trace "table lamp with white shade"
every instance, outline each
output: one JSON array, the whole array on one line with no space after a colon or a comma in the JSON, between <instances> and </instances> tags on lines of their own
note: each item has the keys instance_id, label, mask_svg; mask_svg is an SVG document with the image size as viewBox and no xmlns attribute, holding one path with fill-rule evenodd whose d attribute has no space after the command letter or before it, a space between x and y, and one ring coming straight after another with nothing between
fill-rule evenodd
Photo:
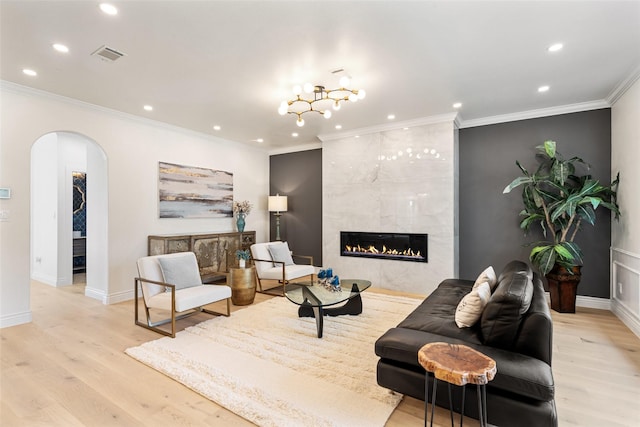
<instances>
[{"instance_id":1,"label":"table lamp with white shade","mask_svg":"<svg viewBox=\"0 0 640 427\"><path fill-rule=\"evenodd\" d=\"M281 241L280 232L280 217L282 213L287 211L287 196L282 196L278 194L274 196L268 196L268 211L273 212L276 218L276 241Z\"/></svg>"}]
</instances>

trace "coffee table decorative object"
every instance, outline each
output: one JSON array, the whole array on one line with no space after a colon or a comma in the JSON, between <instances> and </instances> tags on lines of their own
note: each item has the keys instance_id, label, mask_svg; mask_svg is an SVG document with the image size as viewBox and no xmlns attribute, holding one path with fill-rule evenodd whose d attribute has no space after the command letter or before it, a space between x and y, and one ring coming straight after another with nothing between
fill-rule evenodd
<instances>
[{"instance_id":1,"label":"coffee table decorative object","mask_svg":"<svg viewBox=\"0 0 640 427\"><path fill-rule=\"evenodd\" d=\"M462 399L460 421L460 427L463 423L464 412L465 384L477 384L479 422L481 426L488 426L486 404L486 384L494 378L497 371L495 361L482 353L467 346L440 342L425 344L418 352L418 360L420 365L426 369L425 386L425 427L427 423L429 393L428 388L428 372L434 373L431 419L431 426L433 426L433 418L435 409L437 380L445 380L448 384L449 402L452 427L454 423L451 393L451 384L462 386Z\"/></svg>"},{"instance_id":2,"label":"coffee table decorative object","mask_svg":"<svg viewBox=\"0 0 640 427\"><path fill-rule=\"evenodd\" d=\"M341 292L342 290L339 277L333 275L333 271L332 267L327 269L323 269L319 271L317 275L318 279L318 283L327 289L333 292Z\"/></svg>"},{"instance_id":3,"label":"coffee table decorative object","mask_svg":"<svg viewBox=\"0 0 640 427\"><path fill-rule=\"evenodd\" d=\"M285 286L285 296L292 302L300 306L298 312L298 317L316 317L317 334L318 338L322 338L323 330L323 317L326 315L330 316L347 315L357 315L361 313L363 308L360 293L367 289L371 286L371 282L367 280L355 279L342 279L336 286L329 284L332 288L337 287L341 289L339 292L332 289L327 289L324 282L316 282L310 285L307 283L287 283ZM330 307L343 303L344 305L337 307ZM350 292L345 290L350 288Z\"/></svg>"}]
</instances>

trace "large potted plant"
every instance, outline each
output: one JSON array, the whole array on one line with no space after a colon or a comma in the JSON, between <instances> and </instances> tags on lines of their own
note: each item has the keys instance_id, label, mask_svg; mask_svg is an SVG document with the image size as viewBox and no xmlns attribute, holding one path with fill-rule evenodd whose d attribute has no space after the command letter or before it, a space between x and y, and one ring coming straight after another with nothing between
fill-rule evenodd
<instances>
[{"instance_id":1,"label":"large potted plant","mask_svg":"<svg viewBox=\"0 0 640 427\"><path fill-rule=\"evenodd\" d=\"M574 239L585 222L595 226L596 210L600 207L611 210L618 219L620 212L616 199L619 176L608 186L602 185L588 174L578 175L576 171L576 165L588 170L589 165L576 156L566 160L556 150L556 142L550 140L537 147L537 158L540 163L535 173L530 173L517 160L516 163L524 175L515 178L502 192L507 193L516 188L522 186L522 198L525 208L519 213L522 218L519 227L527 232L535 225L540 227L545 240L532 243L530 261L548 280L552 309L561 312L575 312L575 303L577 287L581 277L581 268L583 261L582 251Z\"/></svg>"}]
</instances>

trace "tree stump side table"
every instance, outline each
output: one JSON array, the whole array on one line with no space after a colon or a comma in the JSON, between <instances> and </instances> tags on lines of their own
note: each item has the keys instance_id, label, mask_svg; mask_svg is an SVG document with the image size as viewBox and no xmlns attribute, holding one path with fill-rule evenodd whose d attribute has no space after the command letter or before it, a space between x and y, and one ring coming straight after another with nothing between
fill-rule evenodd
<instances>
[{"instance_id":1,"label":"tree stump side table","mask_svg":"<svg viewBox=\"0 0 640 427\"><path fill-rule=\"evenodd\" d=\"M451 394L451 384L462 386L462 401L460 421L460 427L463 423L465 391L465 384L477 384L479 422L481 426L487 426L486 393L486 384L494 378L497 371L495 361L487 356L467 346L440 342L425 344L418 352L418 361L425 370L425 426L427 425L428 405L429 396L428 385L429 371L434 374L431 420L430 422L432 427L435 409L437 380L442 380L448 383L449 402L452 427L454 423L453 416L453 408Z\"/></svg>"}]
</instances>

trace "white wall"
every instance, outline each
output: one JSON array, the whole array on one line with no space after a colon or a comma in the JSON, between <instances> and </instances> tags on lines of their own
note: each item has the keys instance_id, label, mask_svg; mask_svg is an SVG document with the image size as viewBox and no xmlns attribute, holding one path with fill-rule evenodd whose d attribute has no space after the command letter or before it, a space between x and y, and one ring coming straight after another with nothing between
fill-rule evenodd
<instances>
[{"instance_id":1,"label":"white wall","mask_svg":"<svg viewBox=\"0 0 640 427\"><path fill-rule=\"evenodd\" d=\"M33 214L31 220L31 249L32 277L36 280L55 286L58 280L58 268L56 252L58 243L58 215L57 211L58 197L58 188L56 176L58 165L58 138L54 132L41 137L34 145L31 164L34 166L31 170L31 210Z\"/></svg>"},{"instance_id":2,"label":"white wall","mask_svg":"<svg viewBox=\"0 0 640 427\"><path fill-rule=\"evenodd\" d=\"M620 222L612 221L612 239L611 260L612 282L611 280L612 310L640 337L640 199L639 195L640 181L640 169L637 164L640 157L640 78L622 95L612 107L612 162L611 169L613 174L620 172L621 182L618 193L618 200L621 210Z\"/></svg>"},{"instance_id":3,"label":"white wall","mask_svg":"<svg viewBox=\"0 0 640 427\"><path fill-rule=\"evenodd\" d=\"M146 254L146 238L148 234L214 232L233 231L234 219L159 219L157 196L158 162L163 161L228 171L234 173L234 196L236 200L250 200L256 207L248 218L247 230L256 230L258 241L267 241L268 217L265 198L268 193L268 156L265 150L245 144L219 139L96 107L8 83L2 82L0 89L0 187L10 187L13 191L11 200L0 200L0 210L10 211L9 220L0 223L0 326L8 326L29 321L31 317L29 301L30 207L30 157L32 144L42 136L51 132L64 131L75 132L93 140L102 147L108 160L108 206L109 221L103 233L108 241L108 266L87 266L88 270L104 268L103 278L108 279L107 293L101 297L105 303L131 298L133 291L133 279L136 274L135 259ZM89 154L88 165L90 170L92 161ZM99 236L99 231L87 231ZM92 183L88 175L88 188Z\"/></svg>"}]
</instances>

